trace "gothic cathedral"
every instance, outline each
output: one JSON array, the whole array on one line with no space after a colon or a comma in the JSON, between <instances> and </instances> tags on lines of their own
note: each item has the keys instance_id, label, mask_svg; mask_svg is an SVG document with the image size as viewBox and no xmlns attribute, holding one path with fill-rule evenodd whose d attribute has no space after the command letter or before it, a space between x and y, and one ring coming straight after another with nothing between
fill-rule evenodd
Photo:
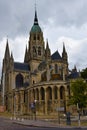
<instances>
[{"instance_id":1,"label":"gothic cathedral","mask_svg":"<svg viewBox=\"0 0 87 130\"><path fill-rule=\"evenodd\" d=\"M15 111L15 113L20 115L27 114L27 115L31 113L35 106L36 104L36 113L39 115L46 115L50 114L56 115L57 111L59 108L62 112L66 112L68 109L67 103L70 95L70 78L73 78L73 74L74 74L74 78L77 78L79 76L76 70L76 68L74 68L73 73L69 73L68 62L68 57L66 49L64 43L63 44L63 48L62 55L60 55L58 51L55 51L52 55L50 50L48 40L46 42L46 48L45 45L42 29L39 25L36 9L35 11L34 23L30 31L28 46L25 51L24 61L23 63L17 62L14 61L13 54L11 53L10 55L9 44L7 39L5 54L3 59L2 74L2 81L3 95L2 99L3 105L7 106L6 107L6 110L12 113Z\"/></svg>"}]
</instances>

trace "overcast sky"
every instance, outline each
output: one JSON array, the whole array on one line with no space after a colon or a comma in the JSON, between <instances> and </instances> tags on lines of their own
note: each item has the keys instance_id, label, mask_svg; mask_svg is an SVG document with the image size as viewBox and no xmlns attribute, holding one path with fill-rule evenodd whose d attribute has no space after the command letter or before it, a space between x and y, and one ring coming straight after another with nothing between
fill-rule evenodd
<instances>
[{"instance_id":1,"label":"overcast sky","mask_svg":"<svg viewBox=\"0 0 87 130\"><path fill-rule=\"evenodd\" d=\"M62 53L63 43L64 41L68 55L69 67L71 70L75 64L79 70L83 69L87 67L87 0L37 0L37 12L38 16L39 24L43 31L44 39L45 42L47 38L48 39L50 48L51 49L51 53L54 53L57 49L60 53ZM8 36L9 43L10 49L13 53L14 60L23 62L25 49L26 45L28 42L29 37L29 33L34 21L35 5L35 0L0 0L0 67L2 64L2 60L4 56L5 49L7 36Z\"/></svg>"}]
</instances>

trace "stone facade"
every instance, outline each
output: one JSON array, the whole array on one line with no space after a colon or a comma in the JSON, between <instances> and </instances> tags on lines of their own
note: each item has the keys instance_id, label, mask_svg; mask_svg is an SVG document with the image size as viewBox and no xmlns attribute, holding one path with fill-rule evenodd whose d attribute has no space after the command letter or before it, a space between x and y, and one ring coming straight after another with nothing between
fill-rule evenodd
<instances>
[{"instance_id":1,"label":"stone facade","mask_svg":"<svg viewBox=\"0 0 87 130\"><path fill-rule=\"evenodd\" d=\"M22 115L23 114L30 114L36 107L36 112L41 115L56 114L58 109L61 109L65 113L68 109L67 103L70 95L70 86L68 62L68 58L67 54L64 43L63 46L63 50L62 55L61 57L58 51L57 51L52 54L51 53L51 49L50 51L48 40L47 40L46 44L46 48L45 49L45 44L43 36L43 33L39 25L37 16L37 12L35 10L35 14L34 23L30 31L28 46L28 49L26 46L24 62L25 63L15 62L12 53L10 55L8 39L7 41L4 59L3 58L2 77L2 92L4 96L3 99L3 105L7 106L6 107L6 110L11 112L14 113Z\"/></svg>"}]
</instances>

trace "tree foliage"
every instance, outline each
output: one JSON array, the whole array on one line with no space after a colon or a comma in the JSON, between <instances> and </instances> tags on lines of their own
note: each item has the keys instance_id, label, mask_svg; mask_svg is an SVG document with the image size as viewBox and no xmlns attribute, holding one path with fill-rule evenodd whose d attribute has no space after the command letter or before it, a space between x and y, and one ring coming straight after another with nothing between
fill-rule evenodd
<instances>
[{"instance_id":1,"label":"tree foliage","mask_svg":"<svg viewBox=\"0 0 87 130\"><path fill-rule=\"evenodd\" d=\"M86 68L82 70L81 75L82 78L87 79L87 68Z\"/></svg>"},{"instance_id":2,"label":"tree foliage","mask_svg":"<svg viewBox=\"0 0 87 130\"><path fill-rule=\"evenodd\" d=\"M69 102L69 105L77 105L78 103L79 107L80 109L81 107L81 109L85 107L86 107L87 103L87 83L85 82L83 81L85 80L79 79L75 81L76 82L71 83L71 94Z\"/></svg>"}]
</instances>

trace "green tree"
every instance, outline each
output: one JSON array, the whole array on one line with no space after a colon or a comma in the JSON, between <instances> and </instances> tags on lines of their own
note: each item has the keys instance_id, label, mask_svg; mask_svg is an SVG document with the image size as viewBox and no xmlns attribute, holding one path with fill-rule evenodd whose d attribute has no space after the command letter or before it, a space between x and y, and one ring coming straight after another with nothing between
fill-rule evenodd
<instances>
[{"instance_id":1,"label":"green tree","mask_svg":"<svg viewBox=\"0 0 87 130\"><path fill-rule=\"evenodd\" d=\"M87 106L87 84L84 80L80 79L77 80L72 83L71 84L71 95L69 101L69 105L77 105L78 103L78 105L81 110L85 107Z\"/></svg>"},{"instance_id":2,"label":"green tree","mask_svg":"<svg viewBox=\"0 0 87 130\"><path fill-rule=\"evenodd\" d=\"M87 68L86 68L82 70L81 73L81 77L85 79L87 79Z\"/></svg>"}]
</instances>

